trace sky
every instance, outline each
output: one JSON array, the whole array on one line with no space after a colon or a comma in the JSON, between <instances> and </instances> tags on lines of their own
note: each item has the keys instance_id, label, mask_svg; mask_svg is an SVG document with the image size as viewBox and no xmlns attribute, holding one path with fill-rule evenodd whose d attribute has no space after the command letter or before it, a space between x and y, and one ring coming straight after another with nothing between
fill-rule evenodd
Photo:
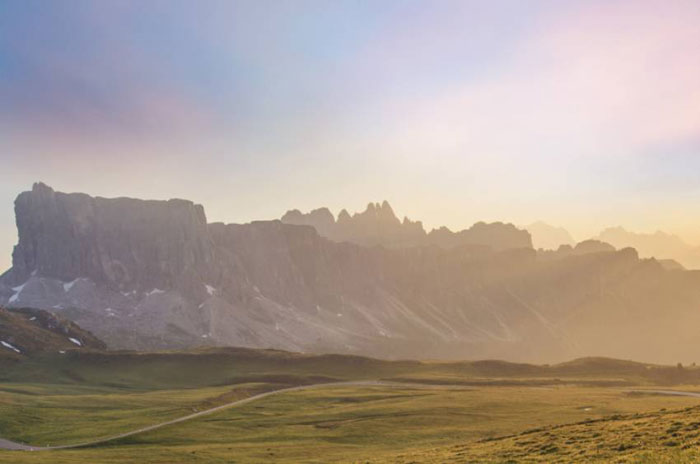
<instances>
[{"instance_id":1,"label":"sky","mask_svg":"<svg viewBox=\"0 0 700 464\"><path fill-rule=\"evenodd\" d=\"M63 192L79 191L106 197L185 198L204 204L209 221L239 222L280 217L289 208L361 211L368 202L387 199L399 214L422 220L429 227L464 228L479 220L526 224L540 220L569 229L576 238L586 238L609 226L623 226L638 232L668 231L700 246L700 1L651 1L441 0L227 1L0 0L0 270L9 267L11 249L16 240L13 206L15 196L40 180Z\"/></svg>"}]
</instances>

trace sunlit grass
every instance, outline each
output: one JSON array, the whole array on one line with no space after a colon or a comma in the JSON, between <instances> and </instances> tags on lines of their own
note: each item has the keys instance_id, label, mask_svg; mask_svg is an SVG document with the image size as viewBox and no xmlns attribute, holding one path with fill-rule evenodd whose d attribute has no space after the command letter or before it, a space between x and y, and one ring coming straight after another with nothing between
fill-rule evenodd
<instances>
[{"instance_id":1,"label":"sunlit grass","mask_svg":"<svg viewBox=\"0 0 700 464\"><path fill-rule=\"evenodd\" d=\"M686 408L700 402L695 398L631 395L622 389L566 386L546 388L518 387L453 388L363 387L329 387L281 394L208 416L124 439L112 444L86 449L39 452L0 452L0 460L11 457L8 462L64 463L85 462L127 463L138 457L139 462L160 463L187 462L231 463L254 462L467 462L471 452L480 461L506 462L517 438L484 442L480 440L522 433L532 429L621 415ZM46 418L45 424L36 424L36 430L25 435L39 439L53 435L64 440L74 437L120 430L151 420L170 417L227 391L230 387L119 394L105 392L101 411L82 416L73 412L77 409L91 410L103 395L90 391L44 397L16 392L3 394L3 404L22 395L22 406L5 406L3 424L12 423L28 411ZM555 449L549 446L550 436L543 432L525 435L534 442L524 452L533 459L573 457L577 447L565 455L567 434L556 440ZM615 420L577 426L593 437L595 428L612 437ZM71 421L70 431L60 424L62 417ZM597 442L581 441L589 447ZM682 450L669 449L664 451L677 453ZM52 416L44 415L55 408ZM29 391L41 387L28 386ZM113 417L120 419L110 424Z\"/></svg>"}]
</instances>

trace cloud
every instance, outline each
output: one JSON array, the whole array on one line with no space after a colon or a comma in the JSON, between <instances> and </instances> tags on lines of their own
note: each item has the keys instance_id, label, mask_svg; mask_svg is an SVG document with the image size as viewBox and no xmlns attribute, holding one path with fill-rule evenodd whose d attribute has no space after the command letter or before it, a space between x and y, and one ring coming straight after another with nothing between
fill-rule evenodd
<instances>
[{"instance_id":1,"label":"cloud","mask_svg":"<svg viewBox=\"0 0 700 464\"><path fill-rule=\"evenodd\" d=\"M508 65L502 68L487 71L478 78L437 89L433 94L396 99L388 110L396 117L390 137L397 152L445 154L449 156L517 158L523 156L546 160L551 157L632 155L653 145L685 140L700 135L700 61L689 58L700 54L700 13L694 4L685 4L686 8L663 9L661 17L655 8L641 8L638 3L611 2L608 6L594 3L590 6L556 18L539 32L522 40Z\"/></svg>"}]
</instances>

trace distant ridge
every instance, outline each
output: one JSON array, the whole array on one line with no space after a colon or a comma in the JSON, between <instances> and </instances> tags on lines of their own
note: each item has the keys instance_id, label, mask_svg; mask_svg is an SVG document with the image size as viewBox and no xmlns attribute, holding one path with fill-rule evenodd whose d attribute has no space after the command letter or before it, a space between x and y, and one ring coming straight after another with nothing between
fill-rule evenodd
<instances>
[{"instance_id":1,"label":"distant ridge","mask_svg":"<svg viewBox=\"0 0 700 464\"><path fill-rule=\"evenodd\" d=\"M554 250L558 249L561 245L569 245L573 246L576 242L569 232L564 228L560 227L556 227L541 221L538 221L525 227L532 237L533 245L536 249Z\"/></svg>"},{"instance_id":2,"label":"distant ridge","mask_svg":"<svg viewBox=\"0 0 700 464\"><path fill-rule=\"evenodd\" d=\"M631 232L622 227L612 227L604 230L598 235L598 239L609 243L617 247L629 246L638 250L641 257L654 257L661 260L674 260L684 267L690 269L700 269L700 248L690 245L677 236L660 231L653 233L639 233Z\"/></svg>"},{"instance_id":3,"label":"distant ridge","mask_svg":"<svg viewBox=\"0 0 700 464\"><path fill-rule=\"evenodd\" d=\"M426 233L421 221L413 221L406 217L401 221L387 201L380 203L369 203L364 211L350 215L344 208L338 215L337 221L328 208L319 208L305 214L297 210L290 210L281 218L282 222L288 224L313 226L320 235L335 241L346 241L368 246L380 245L390 247L435 245L444 248L452 248L462 246L487 246L495 250L502 250L524 248L532 248L532 241L528 232L520 229L511 224L478 222L469 229L453 232L444 226Z\"/></svg>"}]
</instances>

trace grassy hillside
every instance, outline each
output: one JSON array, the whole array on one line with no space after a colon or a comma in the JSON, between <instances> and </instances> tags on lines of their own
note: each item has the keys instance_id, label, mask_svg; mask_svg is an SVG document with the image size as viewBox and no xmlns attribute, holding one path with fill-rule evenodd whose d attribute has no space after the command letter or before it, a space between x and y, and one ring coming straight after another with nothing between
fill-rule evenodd
<instances>
[{"instance_id":1,"label":"grassy hillside","mask_svg":"<svg viewBox=\"0 0 700 464\"><path fill-rule=\"evenodd\" d=\"M283 393L200 418L90 448L34 452L0 451L0 462L27 463L128 463L137 460L150 463L345 462L538 462L582 462L614 456L635 457L650 453L670 459L690 452L694 423L700 424L699 398L636 394L634 390L658 388L656 384L697 383L698 369L661 366L601 358L587 358L552 366L507 363L500 361L454 362L385 361L353 356L300 354L271 350L224 348L185 352L141 353L77 350L63 354L46 352L0 361L0 438L38 445L73 444L111 436L200 411L259 393L297 385L320 384L343 380L384 379L392 384L355 386L326 385L310 390ZM684 390L700 388L685 384L676 388Z\"/></svg>"},{"instance_id":2,"label":"grassy hillside","mask_svg":"<svg viewBox=\"0 0 700 464\"><path fill-rule=\"evenodd\" d=\"M568 383L617 386L647 384L667 385L700 383L700 369L693 367L662 366L603 358L585 358L571 362L550 366L511 363L498 361L448 362L388 361L356 356L338 355L310 355L272 350L259 350L239 348L209 348L196 351L148 353L75 350L64 353L54 352L40 352L20 360L0 358L0 382L71 384L106 386L131 389L186 388L227 385L245 382L260 382L294 384L304 384L328 381L366 379L385 379L398 381L470 386L491 385L543 385Z\"/></svg>"},{"instance_id":3,"label":"grassy hillside","mask_svg":"<svg viewBox=\"0 0 700 464\"><path fill-rule=\"evenodd\" d=\"M588 462L647 463L695 463L700 459L700 406L670 410L664 409L648 413L623 414L588 420L560 426L556 425L533 429L502 438L481 440L475 443L466 443L445 449L419 452L409 458L397 462L408 462L412 460L420 462L465 463L471 462L496 463L544 462L549 463Z\"/></svg>"},{"instance_id":4,"label":"grassy hillside","mask_svg":"<svg viewBox=\"0 0 700 464\"><path fill-rule=\"evenodd\" d=\"M603 430L628 418L628 435L632 438L634 421L647 421L659 416L671 426L678 416L689 415L678 430L668 430L661 422L641 431L663 436L687 432L700 400L695 398L631 395L620 389L593 387L561 386L548 388L508 387L467 388L463 387L328 387L318 389L281 394L212 415L139 435L107 445L83 449L36 452L0 451L0 461L18 463L129 463L135 461L154 463L311 463L508 462L512 447L519 441L530 441L531 445L512 462L523 462L524 457L550 462L560 458L569 463L577 455L570 452L557 454L573 436L581 436L579 445L595 451L598 441L603 443L608 459L621 442L617 429ZM36 443L58 443L99 436L184 411L222 393L222 389L195 389L131 395L89 391L39 397L22 396L27 392L1 392L0 405L12 401L24 403L22 407L6 407L2 412L2 429L26 416L44 418L25 427L23 438ZM658 445L663 453L676 453L686 442L676 446ZM245 394L242 390L253 386L247 385L232 390L233 394ZM551 439L556 439L557 449L547 447ZM679 413L659 412L663 407ZM604 439L595 433L609 433ZM502 440L492 440L502 436L512 436Z\"/></svg>"}]
</instances>

